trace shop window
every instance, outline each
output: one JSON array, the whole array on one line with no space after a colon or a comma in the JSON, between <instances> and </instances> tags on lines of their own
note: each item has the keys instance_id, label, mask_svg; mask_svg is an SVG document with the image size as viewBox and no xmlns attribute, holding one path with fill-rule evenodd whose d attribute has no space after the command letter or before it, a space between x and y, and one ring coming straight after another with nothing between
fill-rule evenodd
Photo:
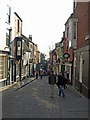
<instances>
[{"instance_id":1,"label":"shop window","mask_svg":"<svg viewBox=\"0 0 90 120\"><path fill-rule=\"evenodd\" d=\"M0 79L2 79L6 78L7 72L7 63L6 56L0 56Z\"/></svg>"}]
</instances>

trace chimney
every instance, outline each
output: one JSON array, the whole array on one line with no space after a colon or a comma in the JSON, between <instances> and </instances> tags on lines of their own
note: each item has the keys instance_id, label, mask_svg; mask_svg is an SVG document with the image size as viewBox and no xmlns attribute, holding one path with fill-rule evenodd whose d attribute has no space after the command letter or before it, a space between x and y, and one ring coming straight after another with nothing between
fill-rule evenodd
<instances>
[{"instance_id":1,"label":"chimney","mask_svg":"<svg viewBox=\"0 0 90 120\"><path fill-rule=\"evenodd\" d=\"M32 42L32 35L29 35L29 38Z\"/></svg>"}]
</instances>

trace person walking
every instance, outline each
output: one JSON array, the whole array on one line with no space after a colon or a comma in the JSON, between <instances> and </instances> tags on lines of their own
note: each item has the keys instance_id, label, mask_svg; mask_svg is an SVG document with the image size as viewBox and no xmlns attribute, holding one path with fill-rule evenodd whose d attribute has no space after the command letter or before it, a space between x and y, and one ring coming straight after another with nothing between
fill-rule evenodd
<instances>
[{"instance_id":1,"label":"person walking","mask_svg":"<svg viewBox=\"0 0 90 120\"><path fill-rule=\"evenodd\" d=\"M67 71L64 71L64 78L65 80L64 89L67 88Z\"/></svg>"},{"instance_id":2,"label":"person walking","mask_svg":"<svg viewBox=\"0 0 90 120\"><path fill-rule=\"evenodd\" d=\"M38 79L38 73L36 69L36 79Z\"/></svg>"},{"instance_id":3,"label":"person walking","mask_svg":"<svg viewBox=\"0 0 90 120\"><path fill-rule=\"evenodd\" d=\"M43 70L40 70L40 78L42 79L43 74Z\"/></svg>"},{"instance_id":4,"label":"person walking","mask_svg":"<svg viewBox=\"0 0 90 120\"><path fill-rule=\"evenodd\" d=\"M64 79L65 80L62 74L62 72L60 72L60 74L58 76L58 80L57 85L59 89L59 96L61 96L61 92L64 98L65 96L65 94L63 90L63 87L65 83Z\"/></svg>"},{"instance_id":5,"label":"person walking","mask_svg":"<svg viewBox=\"0 0 90 120\"><path fill-rule=\"evenodd\" d=\"M50 85L50 90L51 98L55 97L54 96L54 86L56 83L56 76L54 75L54 71L52 71L48 78L48 81Z\"/></svg>"}]
</instances>

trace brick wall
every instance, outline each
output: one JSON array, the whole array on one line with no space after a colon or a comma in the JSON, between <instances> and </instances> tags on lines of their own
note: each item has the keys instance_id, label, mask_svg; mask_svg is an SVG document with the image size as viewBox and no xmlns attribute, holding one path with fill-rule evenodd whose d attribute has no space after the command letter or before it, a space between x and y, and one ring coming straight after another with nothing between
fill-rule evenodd
<instances>
[{"instance_id":1,"label":"brick wall","mask_svg":"<svg viewBox=\"0 0 90 120\"><path fill-rule=\"evenodd\" d=\"M78 86L79 91L84 94L84 95L88 97L89 92L88 92L90 88L89 83L90 85L89 81L90 67L89 68L90 64L90 50L89 46L90 42L90 39L85 40L86 36L90 34L90 21L89 23L90 19L90 2L79 2L78 1L77 6L74 10L74 17L78 18L77 29L77 47L76 54L77 58L76 65L76 80L75 84L77 88ZM83 63L82 67L83 65L82 70L82 82L81 84L79 80L80 78L80 56L82 52L83 54L83 61L82 65Z\"/></svg>"},{"instance_id":2,"label":"brick wall","mask_svg":"<svg viewBox=\"0 0 90 120\"><path fill-rule=\"evenodd\" d=\"M82 48L81 48L77 50L76 51L76 60L77 58L76 63L76 67L77 65L76 70L76 83L75 83L81 93L83 93L87 98L88 96L88 90L90 87L88 79L89 81L89 73L90 75L89 70L90 70L89 63L90 55L89 57L90 52L89 51L89 47L84 47ZM82 78L82 82L81 84L79 80L80 70L80 53L83 52L83 66L82 73L83 71Z\"/></svg>"},{"instance_id":3,"label":"brick wall","mask_svg":"<svg viewBox=\"0 0 90 120\"><path fill-rule=\"evenodd\" d=\"M65 38L64 41L64 53L68 53L68 48L69 44L67 38ZM69 60L65 58L65 61L67 61Z\"/></svg>"},{"instance_id":4,"label":"brick wall","mask_svg":"<svg viewBox=\"0 0 90 120\"><path fill-rule=\"evenodd\" d=\"M85 41L85 36L88 35L88 24L89 26L88 21L88 4L90 3L86 2L78 2L77 4L77 8L76 6L74 16L78 18L78 26L77 33L78 31L77 35L78 33L77 40L77 47L80 48L89 44L87 43L90 41L86 40Z\"/></svg>"},{"instance_id":5,"label":"brick wall","mask_svg":"<svg viewBox=\"0 0 90 120\"><path fill-rule=\"evenodd\" d=\"M89 7L88 12L88 21L89 21L88 25L89 37L89 46L90 44L90 1L88 4L88 9Z\"/></svg>"},{"instance_id":6,"label":"brick wall","mask_svg":"<svg viewBox=\"0 0 90 120\"><path fill-rule=\"evenodd\" d=\"M71 48L69 48L69 52L70 56L69 61L72 62L73 58L73 49Z\"/></svg>"}]
</instances>

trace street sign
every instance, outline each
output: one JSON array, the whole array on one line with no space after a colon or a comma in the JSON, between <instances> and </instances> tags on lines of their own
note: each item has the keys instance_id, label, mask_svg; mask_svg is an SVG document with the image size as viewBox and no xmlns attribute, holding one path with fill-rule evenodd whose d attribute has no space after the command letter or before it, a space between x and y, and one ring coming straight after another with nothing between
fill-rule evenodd
<instances>
[{"instance_id":1,"label":"street sign","mask_svg":"<svg viewBox=\"0 0 90 120\"><path fill-rule=\"evenodd\" d=\"M63 57L67 59L71 56L70 55L69 53L64 53Z\"/></svg>"}]
</instances>

